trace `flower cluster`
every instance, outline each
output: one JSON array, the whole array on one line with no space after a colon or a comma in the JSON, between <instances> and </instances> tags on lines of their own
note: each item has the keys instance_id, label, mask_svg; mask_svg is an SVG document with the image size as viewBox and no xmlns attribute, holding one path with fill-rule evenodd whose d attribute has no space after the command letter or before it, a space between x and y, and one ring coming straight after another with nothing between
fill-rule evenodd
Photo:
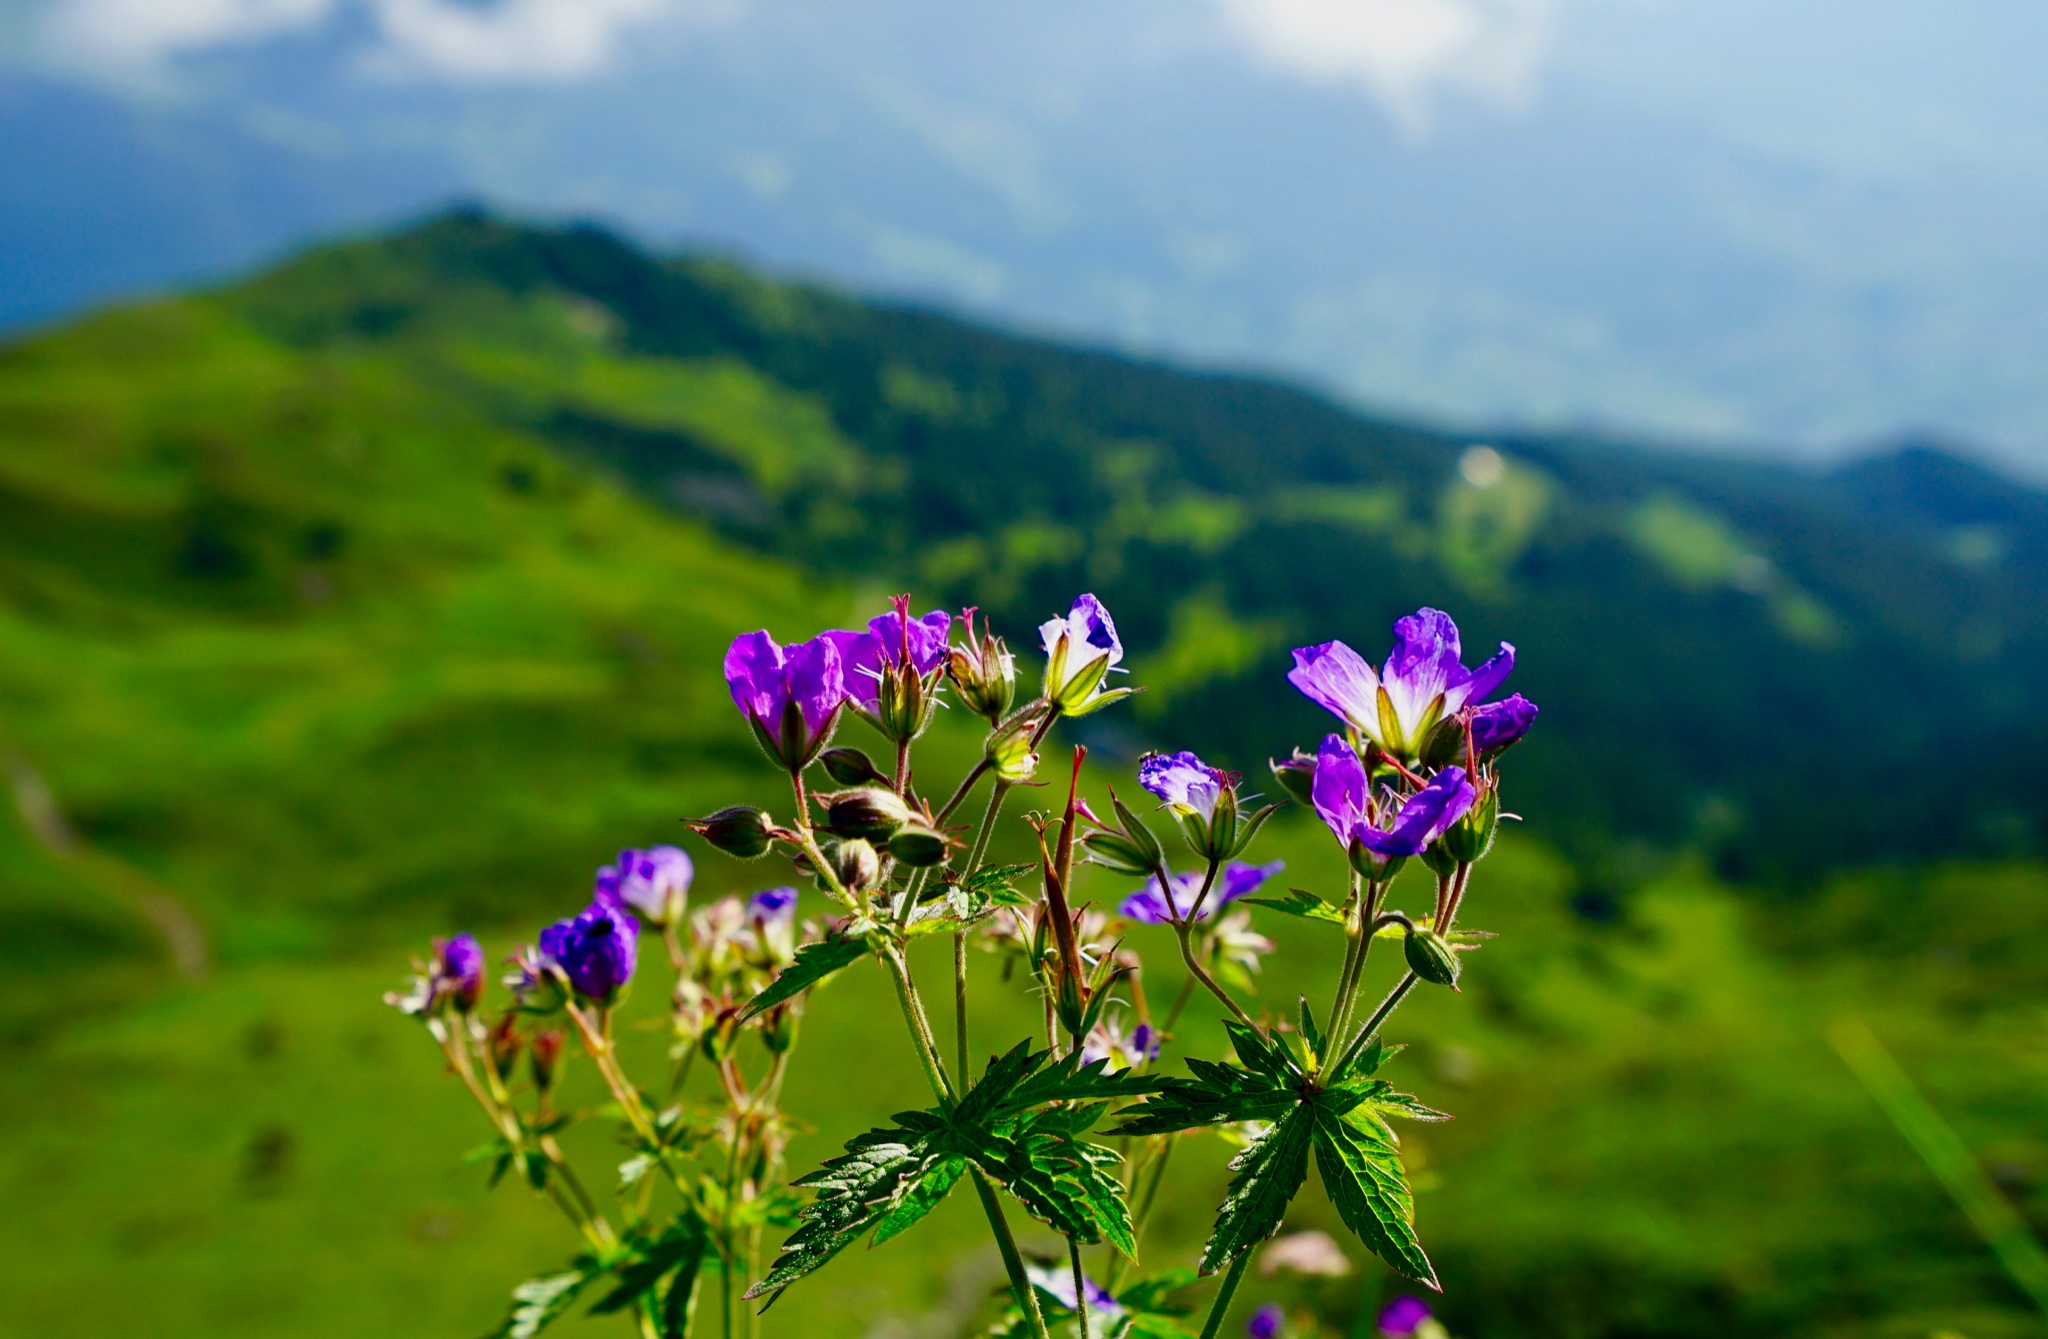
<instances>
[{"instance_id":1,"label":"flower cluster","mask_svg":"<svg viewBox=\"0 0 2048 1339\"><path fill-rule=\"evenodd\" d=\"M1428 608L1396 623L1394 648L1377 669L1340 641L1296 650L1291 682L1342 722L1317 748L1272 765L1282 798L1262 803L1238 775L1184 751L1146 753L1136 767L1138 809L1109 785L1101 814L1081 794L1086 750L1074 748L1060 807L1024 815L1036 861L1000 865L990 855L1010 791L1035 781L1051 729L1128 697L1116 624L1098 599L1085 594L1037 630L1045 658L1036 696L1019 702L1016 659L973 611L914 614L907 595L859 627L782 645L764 630L737 637L724 657L726 684L744 725L789 784L787 816L739 804L687 823L711 848L746 861L778 856L792 873L787 884L692 905L693 860L674 845L624 850L597 872L589 902L510 957L510 1005L486 1018L483 951L470 935L439 942L394 1006L423 1020L497 1131L497 1162L558 1203L587 1241L569 1270L520 1285L504 1333L533 1334L602 1277L596 1312L629 1311L644 1334L689 1335L702 1279L716 1278L726 1339L746 1299L772 1299L870 1231L877 1244L908 1228L963 1182L972 1182L1010 1279L994 1335L1184 1334L1186 1274L1132 1275L1138 1243L1179 1136L1213 1130L1242 1152L1197 1271L1223 1275L1203 1331L1214 1335L1255 1248L1275 1234L1313 1154L1342 1220L1397 1271L1434 1287L1389 1118L1442 1118L1373 1075L1393 1052L1379 1033L1417 983L1457 986L1461 959L1481 937L1453 928L1475 867L1495 840L1502 754L1530 731L1537 709L1519 695L1491 701L1514 667L1513 647L1468 670L1450 617ZM886 975L932 1101L792 1182L782 1163L790 1125L779 1104L801 1014L821 985L863 961ZM1256 1000L1257 975L1276 944L1254 926L1253 908L1337 927L1344 941L1337 991L1328 1008L1273 1011ZM1037 995L1044 1029L972 1064L967 948L980 944ZM1343 851L1346 885L1333 897L1275 885L1287 865L1250 854L1270 818L1290 799L1311 809ZM651 1088L628 1078L613 1031L650 940L668 960L669 1076ZM987 728L978 760L949 787L922 784L915 750L949 697ZM623 1124L614 1206L600 1204L564 1157L556 1132L608 1110ZM952 1047L944 1046L910 962L911 941L936 932L953 939ZM1162 1069L1191 1008L1203 1000L1224 1019L1232 1060L1184 1056L1187 1079ZM571 1033L611 1095L611 1107L565 1112L554 1103ZM1269 1268L1340 1274L1350 1266L1328 1236L1301 1232L1268 1251ZM1361 975L1376 938L1401 936L1406 969L1388 997L1361 1018ZM1387 906L1395 875L1412 859L1435 875L1437 901L1426 916ZM1170 1003L1155 1014L1140 949L1150 935L1175 952ZM1008 1216L1018 1208L1065 1240L1065 1255L1039 1260L1020 1250ZM1431 1334L1427 1309L1405 1297L1377 1317L1386 1335ZM1098 906L1079 900L1089 864L1135 882ZM846 720L860 720L886 749L879 759L836 737ZM1288 1317L1269 1304L1249 1318L1248 1335L1275 1339ZM798 922L801 888L830 900L831 918ZM763 1263L759 1245L768 1225L792 1227L777 1259ZM978 824L954 820L984 784ZM711 1071L695 1096L689 1078L699 1061ZM1090 1137L1105 1119L1118 1147Z\"/></svg>"}]
</instances>

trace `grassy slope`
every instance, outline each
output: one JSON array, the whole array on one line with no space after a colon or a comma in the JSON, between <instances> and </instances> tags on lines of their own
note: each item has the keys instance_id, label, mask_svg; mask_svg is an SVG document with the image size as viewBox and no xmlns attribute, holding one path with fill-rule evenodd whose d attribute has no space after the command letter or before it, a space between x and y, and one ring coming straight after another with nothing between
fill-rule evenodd
<instances>
[{"instance_id":1,"label":"grassy slope","mask_svg":"<svg viewBox=\"0 0 2048 1339\"><path fill-rule=\"evenodd\" d=\"M564 1238L513 1191L492 1208L456 1154L480 1137L458 1094L374 993L394 978L400 941L464 922L489 926L498 942L571 905L610 848L670 836L676 816L740 794L773 798L714 676L718 650L745 626L802 634L870 604L741 546L764 516L797 515L804 544L830 531L832 483L871 440L833 395L763 375L773 350L672 360L632 347L616 316L550 289L513 300L488 286L456 293L411 333L312 338L238 295L113 312L0 355L0 741L45 776L89 854L57 858L13 821L0 826L0 1004L9 1029L0 1093L9 1110L0 1333L451 1334L483 1327L513 1274L558 1259ZM1509 935L1476 964L1468 998L1418 1007L1403 1078L1466 1117L1409 1145L1432 1189L1421 1210L1464 1334L1719 1334L1960 1323L1974 1338L2027 1325L1978 1247L1817 1041L1819 1023L1845 1005L1869 1012L2038 1216L2043 1050L2039 969L2013 948L2039 931L2040 875L2021 866L1846 885L1808 910L1753 911L1680 865L1649 881L1610 926L1571 914L1608 908L1535 844L1505 854L1475 917ZM1004 531L983 566L1020 603L1093 574L1165 590L1172 564L1259 562L1275 535L1244 529L1223 494L1179 482L1116 515L1091 513L1083 559L1056 530ZM813 1029L793 1097L821 1126L795 1153L813 1159L915 1090L877 982L854 980ZM1139 720L1164 733L1246 675L1268 676L1273 630L1203 587L1176 601L1128 603L1143 674L1182 684L1181 706ZM1366 603L1444 593L1499 617L1515 587L1459 592L1429 530L1351 485L1262 501L1377 569ZM860 1334L883 1315L975 1302L985 1262L902 1243L788 1298L769 1334ZM167 888L197 914L222 965L200 985L173 981L135 896ZM652 450L676 496L711 520L677 520L585 464ZM1221 1147L1203 1144L1200 1176L1160 1220L1166 1245L1190 1248L1221 1183ZM972 420L971 378L881 382L928 419ZM1724 627L1770 626L1768 610L1732 604L1702 624L1674 614L1673 655ZM1295 824L1275 838L1302 878L1326 887L1335 875L1316 835ZM1031 1010L991 989L988 1039L1027 1027ZM1533 744L1520 805L1540 810L1553 793ZM740 887L744 871L706 861L706 888ZM1342 592L1329 603L1347 636L1364 617Z\"/></svg>"}]
</instances>

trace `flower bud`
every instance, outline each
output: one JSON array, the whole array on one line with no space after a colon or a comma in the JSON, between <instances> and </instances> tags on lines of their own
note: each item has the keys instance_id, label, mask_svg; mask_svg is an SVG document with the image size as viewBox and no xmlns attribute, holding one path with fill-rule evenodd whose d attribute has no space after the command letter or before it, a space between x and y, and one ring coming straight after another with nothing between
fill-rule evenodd
<instances>
[{"instance_id":1,"label":"flower bud","mask_svg":"<svg viewBox=\"0 0 2048 1339\"><path fill-rule=\"evenodd\" d=\"M938 676L936 672L928 677L919 673L914 663L884 663L879 670L874 718L887 738L906 745L918 738L928 726L936 708L937 697L935 690Z\"/></svg>"},{"instance_id":2,"label":"flower bud","mask_svg":"<svg viewBox=\"0 0 2048 1339\"><path fill-rule=\"evenodd\" d=\"M486 1040L488 1055L496 1073L501 1080L509 1080L527 1041L516 1029L514 1013L507 1011L489 1031Z\"/></svg>"},{"instance_id":3,"label":"flower bud","mask_svg":"<svg viewBox=\"0 0 2048 1339\"><path fill-rule=\"evenodd\" d=\"M984 754L998 780L1012 784L1028 783L1035 773L1038 757L1031 747L1036 721L1029 719L1014 722L1009 728L989 734L984 745Z\"/></svg>"},{"instance_id":4,"label":"flower bud","mask_svg":"<svg viewBox=\"0 0 2048 1339\"><path fill-rule=\"evenodd\" d=\"M973 627L974 610L968 609L965 615L967 633L965 645L953 648L948 655L946 672L962 702L969 710L995 724L1007 714L1014 699L1015 687L1015 663L1002 640L985 632L977 639Z\"/></svg>"},{"instance_id":5,"label":"flower bud","mask_svg":"<svg viewBox=\"0 0 2048 1339\"><path fill-rule=\"evenodd\" d=\"M1458 861L1445 848L1445 843L1441 839L1423 850L1421 858L1427 868L1440 879L1448 879L1455 873Z\"/></svg>"},{"instance_id":6,"label":"flower bud","mask_svg":"<svg viewBox=\"0 0 2048 1339\"><path fill-rule=\"evenodd\" d=\"M878 877L880 862L876 849L866 840L855 838L840 841L827 855L842 886L849 891L859 891L870 887Z\"/></svg>"},{"instance_id":7,"label":"flower bud","mask_svg":"<svg viewBox=\"0 0 2048 1339\"><path fill-rule=\"evenodd\" d=\"M740 859L752 859L766 854L770 847L768 815L758 807L740 805L723 809L706 818L686 821L686 825L716 848Z\"/></svg>"},{"instance_id":8,"label":"flower bud","mask_svg":"<svg viewBox=\"0 0 2048 1339\"><path fill-rule=\"evenodd\" d=\"M1439 844L1452 859L1461 864L1474 864L1489 852L1496 833L1499 815L1498 788L1494 785L1486 785L1479 798L1456 823L1446 830Z\"/></svg>"},{"instance_id":9,"label":"flower bud","mask_svg":"<svg viewBox=\"0 0 2048 1339\"><path fill-rule=\"evenodd\" d=\"M700 1043L700 1048L705 1058L715 1064L722 1063L730 1056L739 1030L737 1020L738 1014L736 1009L729 1009L722 1012L713 1024L704 1033Z\"/></svg>"},{"instance_id":10,"label":"flower bud","mask_svg":"<svg viewBox=\"0 0 2048 1339\"><path fill-rule=\"evenodd\" d=\"M820 754L819 762L836 784L852 787L887 781L863 750L851 747L834 747Z\"/></svg>"},{"instance_id":11,"label":"flower bud","mask_svg":"<svg viewBox=\"0 0 2048 1339\"><path fill-rule=\"evenodd\" d=\"M1460 967L1457 954L1447 940L1433 930L1411 928L1404 938L1404 955L1409 967L1419 978L1432 983L1456 988Z\"/></svg>"},{"instance_id":12,"label":"flower bud","mask_svg":"<svg viewBox=\"0 0 2048 1339\"><path fill-rule=\"evenodd\" d=\"M950 844L943 834L919 822L912 822L899 829L888 839L887 848L891 856L904 864L914 867L925 867L939 864L947 858Z\"/></svg>"},{"instance_id":13,"label":"flower bud","mask_svg":"<svg viewBox=\"0 0 2048 1339\"><path fill-rule=\"evenodd\" d=\"M1347 845L1347 855L1350 865L1362 877L1370 882L1383 883L1393 878L1405 863L1406 856L1382 854L1371 849L1355 836Z\"/></svg>"},{"instance_id":14,"label":"flower bud","mask_svg":"<svg viewBox=\"0 0 2048 1339\"><path fill-rule=\"evenodd\" d=\"M870 841L884 841L911 820L912 812L903 799L888 789L877 786L869 786L845 792L832 798L827 808L827 828L833 835L844 838L858 838Z\"/></svg>"},{"instance_id":15,"label":"flower bud","mask_svg":"<svg viewBox=\"0 0 2048 1339\"><path fill-rule=\"evenodd\" d=\"M528 1051L530 1070L536 1090L546 1094L553 1088L559 1076L565 1041L564 1033L559 1029L549 1029L538 1033L532 1038Z\"/></svg>"},{"instance_id":16,"label":"flower bud","mask_svg":"<svg viewBox=\"0 0 2048 1339\"><path fill-rule=\"evenodd\" d=\"M1303 806L1313 806L1312 786L1316 764L1315 756L1296 748L1290 758L1283 762L1269 760L1269 767L1277 781L1288 796Z\"/></svg>"},{"instance_id":17,"label":"flower bud","mask_svg":"<svg viewBox=\"0 0 2048 1339\"><path fill-rule=\"evenodd\" d=\"M773 1054L783 1054L789 1050L795 1039L795 1021L791 1011L786 1004L770 1009L762 1021L761 1039L766 1048Z\"/></svg>"}]
</instances>

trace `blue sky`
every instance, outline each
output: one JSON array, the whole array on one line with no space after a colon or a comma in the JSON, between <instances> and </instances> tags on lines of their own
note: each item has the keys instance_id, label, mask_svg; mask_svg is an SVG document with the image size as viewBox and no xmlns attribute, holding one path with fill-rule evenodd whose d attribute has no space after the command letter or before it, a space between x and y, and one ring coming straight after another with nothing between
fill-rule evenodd
<instances>
[{"instance_id":1,"label":"blue sky","mask_svg":"<svg viewBox=\"0 0 2048 1339\"><path fill-rule=\"evenodd\" d=\"M947 0L18 0L0 7L0 321L29 322L129 291L244 267L311 236L377 224L462 194L541 214L607 218L660 245L708 246L863 289L938 302L1013 324L1197 361L1274 370L1375 408L1472 425L1594 426L1649 437L1817 459L1923 431L2048 477L2048 56L2048 8L2022 4L1607 0L1050 0L1027 6Z\"/></svg>"}]
</instances>

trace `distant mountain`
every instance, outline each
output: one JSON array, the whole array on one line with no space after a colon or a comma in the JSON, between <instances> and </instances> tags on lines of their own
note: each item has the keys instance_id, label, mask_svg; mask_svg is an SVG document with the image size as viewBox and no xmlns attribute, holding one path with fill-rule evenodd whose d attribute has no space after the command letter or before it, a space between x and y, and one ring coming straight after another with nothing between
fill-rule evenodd
<instances>
[{"instance_id":1,"label":"distant mountain","mask_svg":"<svg viewBox=\"0 0 2048 1339\"><path fill-rule=\"evenodd\" d=\"M1475 656L1505 638L1521 648L1515 683L1545 711L1514 772L1537 827L1600 881L1625 880L1637 842L1698 844L1734 877L1792 884L1823 867L1945 852L2037 849L2048 822L2035 696L2048 634L2047 498L1939 451L1920 447L1825 475L1550 436L1481 440L1364 416L1271 380L1199 373L1001 333L933 313L770 280L713 257L656 258L597 228L533 229L465 210L386 237L317 249L246 284L110 314L18 344L0 356L0 675L0 723L97 800L102 836L138 845L197 839L226 861L234 813L190 813L160 765L212 766L205 705L160 703L162 739L124 756L110 727L164 691L162 657L187 638L219 655L218 686L247 685L231 773L279 847L330 842L342 869L380 838L368 816L324 814L307 769L349 777L415 854L406 881L484 857L473 835L455 839L437 766L467 778L463 803L534 780L546 755L600 786L609 755L646 802L681 776L703 790L745 743L716 706L715 649L742 625L800 635L829 608L783 571L988 610L1019 651L1035 650L1032 627L1083 588L1098 591L1118 616L1144 697L1088 737L1114 755L1156 742L1195 747L1250 773L1331 725L1284 683L1288 647L1338 636L1376 655L1393 618L1426 602L1455 612ZM510 846L487 857L515 885L583 840L573 806L521 831L525 799L490 799ZM292 688L296 655L361 681L325 696ZM605 503L609 478L678 518L663 522ZM352 875L365 887L394 875L382 857Z\"/></svg>"}]
</instances>

